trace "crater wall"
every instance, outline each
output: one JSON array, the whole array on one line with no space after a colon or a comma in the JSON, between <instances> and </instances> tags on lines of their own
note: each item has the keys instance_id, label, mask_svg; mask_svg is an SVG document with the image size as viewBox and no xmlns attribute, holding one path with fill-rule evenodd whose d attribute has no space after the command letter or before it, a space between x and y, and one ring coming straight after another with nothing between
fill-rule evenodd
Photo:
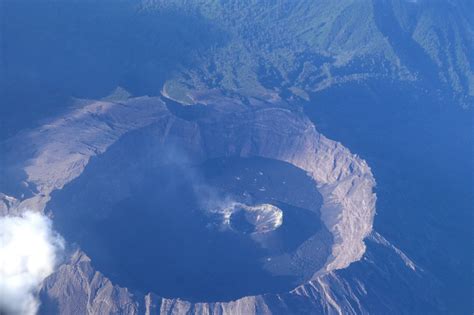
<instances>
[{"instance_id":1,"label":"crater wall","mask_svg":"<svg viewBox=\"0 0 474 315\"><path fill-rule=\"evenodd\" d=\"M232 100L231 111L226 111L226 98L220 103L214 99L215 104L206 105L209 114L197 120L187 120L177 117L167 109L165 98L139 97L118 102L88 101L67 114L51 121L38 129L27 131L2 144L7 153L5 173L8 182L19 183L14 187L5 187L0 208L3 214L20 212L27 208L46 212L51 192L60 188L80 175L92 157L104 152L124 134L153 124L157 141L165 141L171 137L177 137L186 142L191 156L201 160L228 156L253 157L262 157L286 162L306 171L314 181L323 197L321 216L324 223L333 236L334 242L331 256L323 268L313 276L313 281L294 290L294 294L312 298L308 291L317 286L320 293L326 290L320 279L334 270L344 268L361 258L365 250L364 239L371 231L375 208L374 179L367 164L339 143L330 140L318 133L314 125L301 113L287 109L278 104L265 104L266 107L245 105ZM127 290L115 287L98 273L90 270L91 276L81 280L87 287L73 282L66 285L66 279L83 268L91 268L85 254L79 253L47 280L42 293L47 301L56 301L61 309L61 302L70 299L64 294L65 285L73 289L77 298L88 294L87 289L92 283L108 293L105 298L112 306L109 311L124 304L128 305L126 313L134 313L144 305L147 309L158 308L169 311L187 309L194 312L219 309L223 312L237 310L248 313L268 311L266 300L273 297L256 296L243 298L233 302L208 305L176 300L162 299L152 294L142 298L132 296ZM100 302L88 301L90 305ZM116 293L121 292L118 299Z\"/></svg>"}]
</instances>

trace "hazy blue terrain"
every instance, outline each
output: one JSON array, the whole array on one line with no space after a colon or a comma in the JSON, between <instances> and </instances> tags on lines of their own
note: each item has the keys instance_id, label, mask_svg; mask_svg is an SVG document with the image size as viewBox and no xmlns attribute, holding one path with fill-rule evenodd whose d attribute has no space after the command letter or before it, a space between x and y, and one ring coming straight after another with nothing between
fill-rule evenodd
<instances>
[{"instance_id":1,"label":"hazy blue terrain","mask_svg":"<svg viewBox=\"0 0 474 315\"><path fill-rule=\"evenodd\" d=\"M455 313L464 313L470 308L472 281L466 273L472 263L472 256L466 245L472 237L473 174L474 170L472 155L472 112L457 108L455 102L441 101L409 86L386 86L375 82L370 84L333 90L316 96L314 102L320 102L323 106L307 105L306 110L326 134L349 145L369 162L377 179L378 211L374 227L404 249L406 253L441 281L442 296Z\"/></svg>"},{"instance_id":2,"label":"hazy blue terrain","mask_svg":"<svg viewBox=\"0 0 474 315\"><path fill-rule=\"evenodd\" d=\"M169 96L168 108L179 117L191 121L205 112L203 104L185 110L181 104L193 104L199 93L236 98L250 108L253 100L284 102L291 111L306 114L322 134L341 143L368 163L376 179L377 209L373 228L413 260L423 272L413 280L398 268L388 255L369 246L363 260L335 273L348 278L363 275L371 285L363 303L370 312L473 314L472 250L474 167L473 159L474 51L474 1L382 0L290 0L286 1L150 0L21 0L0 0L0 143L78 105L76 99L101 99L120 87L132 96ZM150 227L155 217L147 209L174 204L179 211L200 207L192 183L183 174L198 174L207 185L227 188L234 193L252 191L252 203L268 202L287 191L300 193L309 187L299 169L254 160L249 167L242 161L233 161L227 169L216 161L211 165L161 165L140 169L141 155L149 152L129 152L117 143L104 157L92 161L81 177L53 195L51 209L71 207L56 215L56 225L65 238L80 244L90 255L104 274L135 291L150 290L159 295L165 286L169 295L209 301L228 300L248 294L286 291L308 274L269 276L256 261L268 254L268 248L250 245L232 233L226 241L242 246L242 251L227 253L227 243L207 244L208 235L197 241L191 235L210 233L206 226L211 220L196 212L184 224L176 211ZM299 244L307 236L318 231L331 242L331 236L319 220L320 194L314 191L315 198L302 212L280 203L283 210L294 214L283 238ZM244 172L246 166L254 176L264 166L293 182L291 190L275 185L268 195L259 195L258 187L246 182L233 186L234 171ZM144 258L138 254L153 242L149 230L156 229L175 238L159 245L171 255L162 263L167 269L160 269L148 278L157 258L152 251ZM144 211L132 221L125 221L120 212L102 222L101 210L116 207L126 212L138 204ZM116 180L130 181L129 198L112 206L114 194L118 194L110 177L120 173ZM199 267L203 274L196 274L189 262L211 248L222 253L222 262L208 256ZM233 274L233 278L219 277L209 286L206 272L226 273L238 267L240 273ZM194 289L178 285L177 269L193 279ZM364 264L377 256L376 268L385 278L370 278L371 269ZM276 251L292 244L281 244L278 234L268 247ZM252 272L255 283L240 283L239 277ZM115 239L105 237L96 225L106 225ZM134 237L147 239L139 249L134 247ZM321 249L321 262L329 255L329 248ZM139 236L127 229L131 224L141 231ZM136 252L121 253L122 246L134 248ZM94 170L97 164L107 169L104 174ZM105 259L100 252L106 247L111 251ZM166 187L158 194L152 193L155 186ZM120 141L138 142L132 135ZM316 225L304 225L316 215ZM192 296L198 287L203 291L201 296ZM0 178L0 188L11 186ZM138 274L126 274L130 268L138 270ZM116 234L124 238L118 247ZM110 189L105 195L97 194L105 188ZM164 279L156 286L154 278Z\"/></svg>"}]
</instances>

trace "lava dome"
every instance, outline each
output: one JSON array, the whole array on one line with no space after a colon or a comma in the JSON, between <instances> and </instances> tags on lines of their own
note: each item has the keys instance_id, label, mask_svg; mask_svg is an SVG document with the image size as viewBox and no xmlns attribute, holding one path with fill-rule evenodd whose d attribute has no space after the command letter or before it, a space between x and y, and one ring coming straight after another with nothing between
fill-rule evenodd
<instances>
[{"instance_id":1,"label":"lava dome","mask_svg":"<svg viewBox=\"0 0 474 315\"><path fill-rule=\"evenodd\" d=\"M274 205L268 204L261 204L253 206L249 206L244 204L236 203L223 210L228 213L228 217L227 221L231 228L244 234L251 233L264 233L272 231L281 226L283 222L283 211Z\"/></svg>"}]
</instances>

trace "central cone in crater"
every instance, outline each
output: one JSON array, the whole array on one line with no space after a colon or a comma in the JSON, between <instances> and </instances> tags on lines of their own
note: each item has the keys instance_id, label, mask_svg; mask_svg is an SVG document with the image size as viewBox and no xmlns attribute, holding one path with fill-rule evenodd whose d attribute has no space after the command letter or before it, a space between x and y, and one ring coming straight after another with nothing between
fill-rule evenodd
<instances>
[{"instance_id":1,"label":"central cone in crater","mask_svg":"<svg viewBox=\"0 0 474 315\"><path fill-rule=\"evenodd\" d=\"M281 226L283 222L283 214L282 210L275 206L270 204L263 204L252 206L244 205L246 204L236 203L226 209L230 213L228 221L232 229L246 234L249 233L266 233L274 230Z\"/></svg>"},{"instance_id":2,"label":"central cone in crater","mask_svg":"<svg viewBox=\"0 0 474 315\"><path fill-rule=\"evenodd\" d=\"M81 176L54 194L48 206L54 215L55 226L68 242L77 244L92 260L92 265L115 284L141 294L152 292L164 297L207 302L232 300L245 296L288 291L309 280L313 274L323 266L331 251L332 237L320 220L321 197L312 181L305 172L287 163L269 159L255 158L223 158L208 160L198 165L185 162L186 158L178 159L175 150L171 158L168 154L172 149L141 145L149 132L126 135L105 153L90 162ZM231 198L235 202L228 218L228 229L216 225L214 214L205 210L211 195ZM202 194L211 190L212 194Z\"/></svg>"}]
</instances>

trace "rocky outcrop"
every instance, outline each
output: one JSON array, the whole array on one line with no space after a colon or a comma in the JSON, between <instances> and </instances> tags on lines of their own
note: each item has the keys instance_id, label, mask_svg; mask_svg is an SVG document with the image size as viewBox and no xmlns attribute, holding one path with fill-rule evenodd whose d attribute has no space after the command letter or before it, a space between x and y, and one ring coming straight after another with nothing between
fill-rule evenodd
<instances>
[{"instance_id":1,"label":"rocky outcrop","mask_svg":"<svg viewBox=\"0 0 474 315\"><path fill-rule=\"evenodd\" d=\"M363 240L372 229L372 223L375 212L375 195L372 191L375 182L367 164L339 143L328 139L317 132L314 125L303 115L296 114L287 109L277 108L266 108L246 113L241 113L224 119L220 118L218 123L203 126L200 131L207 145L206 149L208 156L213 157L231 155L264 157L284 161L294 165L306 171L314 180L323 196L322 218L328 228L333 234L335 241L332 258L326 267L326 271L347 267L353 261L360 259L365 249ZM205 140L212 138L212 142Z\"/></svg>"},{"instance_id":2,"label":"rocky outcrop","mask_svg":"<svg viewBox=\"0 0 474 315\"><path fill-rule=\"evenodd\" d=\"M411 268L403 268L408 263L403 253L392 250L392 246L377 233L368 238L369 251L364 259L350 266L349 270L333 271L318 277L314 280L287 293L272 295L249 296L231 302L195 303L179 299L166 299L151 293L142 296L130 294L126 289L115 286L92 267L90 259L83 253L78 251L71 255L70 261L61 266L57 272L45 281L41 292L42 308L39 314L148 314L214 314L218 315L245 314L358 314L401 312L408 306L415 311L439 309L440 305L428 296L416 301L407 293L399 292L403 296L398 300L390 300L370 284L375 281L385 286L396 288L409 285L415 288L427 285L437 285L422 272L418 271L414 272ZM396 274L398 278L386 278L387 273ZM389 259L390 264L383 264L384 259Z\"/></svg>"},{"instance_id":3,"label":"rocky outcrop","mask_svg":"<svg viewBox=\"0 0 474 315\"><path fill-rule=\"evenodd\" d=\"M72 254L69 262L60 266L56 272L44 281L41 295L42 305L39 313L48 314L52 314L56 313L65 314L136 314L138 310L138 303L134 301L133 296L125 289L114 285L100 273L94 270L88 257L80 251L77 251Z\"/></svg>"},{"instance_id":4,"label":"rocky outcrop","mask_svg":"<svg viewBox=\"0 0 474 315\"><path fill-rule=\"evenodd\" d=\"M24 132L15 137L8 140L3 146L7 153L5 159L5 182L11 182L20 181L26 194L34 194L29 198L22 198L19 208L28 208L40 211L44 209L51 192L56 189L60 189L67 183L79 176L91 157L102 153L125 133L147 125L157 120L160 114L167 114L163 103L159 98L139 97L123 103L103 101L84 101L79 108L73 110L66 115L52 120L37 129Z\"/></svg>"},{"instance_id":5,"label":"rocky outcrop","mask_svg":"<svg viewBox=\"0 0 474 315\"><path fill-rule=\"evenodd\" d=\"M220 209L216 210L223 214L223 224L238 231L246 233L264 233L272 231L281 226L283 222L283 211L277 207L270 204L262 204L254 206L250 206L239 203L234 203L224 209ZM239 221L244 221L249 227L249 231L238 229Z\"/></svg>"},{"instance_id":6,"label":"rocky outcrop","mask_svg":"<svg viewBox=\"0 0 474 315\"><path fill-rule=\"evenodd\" d=\"M225 99L217 105L207 104L204 114L195 119L179 118L166 107L166 99L141 97L118 102L108 101L93 101L35 130L23 133L7 142L5 146L10 148L6 161L11 161L8 173L12 178L22 173L27 198L18 197L18 202L5 204L2 208L3 213L32 209L45 212L52 191L59 189L80 175L91 157L102 153L127 132L151 125L157 142L164 142L168 139L180 139L185 150L198 160L231 156L268 158L288 162L307 172L323 196L322 219L333 236L334 242L331 256L323 267L313 277L312 281L285 295L268 295L244 297L235 301L218 303L192 303L177 299L163 299L151 294L144 297L133 297L126 289L117 287L93 269L90 260L82 253L75 253L72 258L45 281L42 291L44 307L56 307L61 313L108 314L113 313L134 314L138 312L185 313L240 314L283 312L287 313L296 312L292 300L312 300L309 310L340 311L339 302L334 300L330 293L331 287L325 279L331 278L334 270L344 268L361 258L365 250L364 239L371 231L375 208L374 179L367 164L340 144L328 139L317 132L315 127L303 114L289 110L277 104L247 107L237 101L230 104ZM306 304L298 302L298 308Z\"/></svg>"}]
</instances>

